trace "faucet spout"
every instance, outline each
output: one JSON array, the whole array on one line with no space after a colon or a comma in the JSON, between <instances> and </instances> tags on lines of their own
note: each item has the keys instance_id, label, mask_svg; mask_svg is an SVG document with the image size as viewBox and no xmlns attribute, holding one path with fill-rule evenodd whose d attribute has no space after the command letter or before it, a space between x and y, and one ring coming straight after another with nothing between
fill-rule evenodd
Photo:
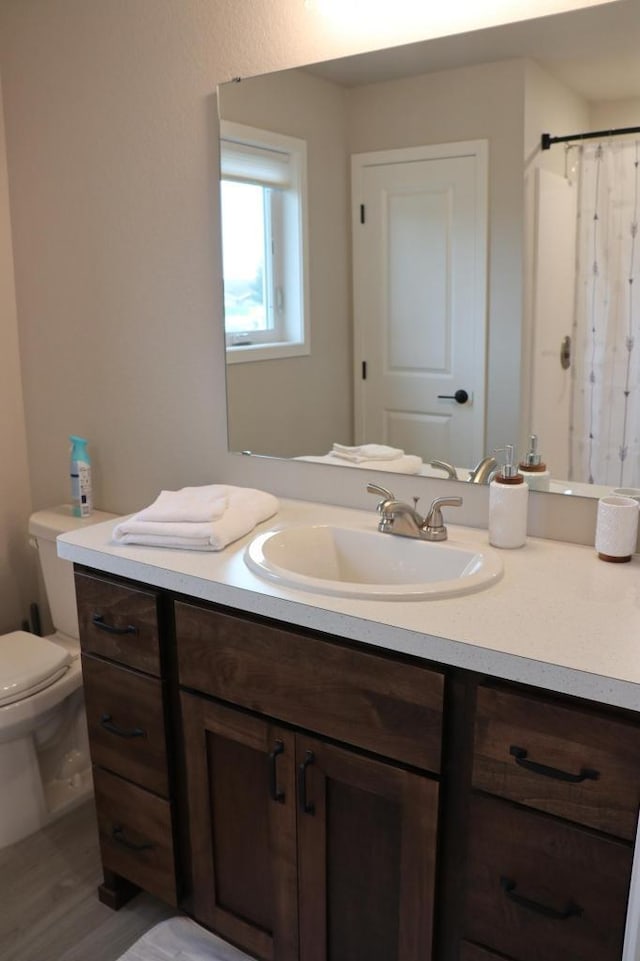
<instances>
[{"instance_id":1,"label":"faucet spout","mask_svg":"<svg viewBox=\"0 0 640 961\"><path fill-rule=\"evenodd\" d=\"M420 537L424 523L424 519L415 509L405 502L394 499L386 502L385 509L379 526L381 531L385 527L391 532L404 536Z\"/></svg>"},{"instance_id":2,"label":"faucet spout","mask_svg":"<svg viewBox=\"0 0 640 961\"><path fill-rule=\"evenodd\" d=\"M440 460L432 460L429 465L435 469L439 469L444 471L449 479L458 480L458 475L455 466Z\"/></svg>"},{"instance_id":3,"label":"faucet spout","mask_svg":"<svg viewBox=\"0 0 640 961\"><path fill-rule=\"evenodd\" d=\"M490 454L481 459L474 469L469 472L468 482L472 483L485 485L489 483L492 475L499 466L495 458Z\"/></svg>"}]
</instances>

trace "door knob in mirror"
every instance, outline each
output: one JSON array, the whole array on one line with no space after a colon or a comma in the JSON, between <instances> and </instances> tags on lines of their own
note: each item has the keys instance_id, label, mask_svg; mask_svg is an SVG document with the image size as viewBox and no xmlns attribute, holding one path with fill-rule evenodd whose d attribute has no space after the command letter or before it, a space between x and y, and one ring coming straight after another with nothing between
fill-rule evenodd
<instances>
[{"instance_id":1,"label":"door knob in mirror","mask_svg":"<svg viewBox=\"0 0 640 961\"><path fill-rule=\"evenodd\" d=\"M465 404L469 399L469 395L467 391L463 389L457 389L453 395L437 395L439 399L451 399L455 400L459 404Z\"/></svg>"}]
</instances>

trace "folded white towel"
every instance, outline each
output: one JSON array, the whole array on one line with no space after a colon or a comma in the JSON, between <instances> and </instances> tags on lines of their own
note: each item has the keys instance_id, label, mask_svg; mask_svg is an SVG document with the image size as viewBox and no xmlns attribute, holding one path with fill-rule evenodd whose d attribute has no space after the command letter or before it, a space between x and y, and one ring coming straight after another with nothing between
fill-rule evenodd
<instances>
[{"instance_id":1,"label":"folded white towel","mask_svg":"<svg viewBox=\"0 0 640 961\"><path fill-rule=\"evenodd\" d=\"M297 457L298 460L344 467L354 467L369 470L376 470L395 473L410 474L419 474L423 467L423 461L419 456L406 454L397 459L388 461L376 460L371 460L359 462L353 462L342 458L332 453L319 456L310 455Z\"/></svg>"},{"instance_id":2,"label":"folded white towel","mask_svg":"<svg viewBox=\"0 0 640 961\"><path fill-rule=\"evenodd\" d=\"M384 445L376 444L365 444L351 447L334 443L330 453L337 457L356 463L361 463L367 461L392 461L400 459L404 454L403 450Z\"/></svg>"},{"instance_id":3,"label":"folded white towel","mask_svg":"<svg viewBox=\"0 0 640 961\"><path fill-rule=\"evenodd\" d=\"M222 516L227 508L228 500L225 486L217 484L197 487L188 487L175 491L169 491L163 490L152 504L137 514L138 521L159 522L189 522L194 523L211 521Z\"/></svg>"},{"instance_id":4,"label":"folded white towel","mask_svg":"<svg viewBox=\"0 0 640 961\"><path fill-rule=\"evenodd\" d=\"M162 492L154 503L140 512L124 519L113 529L113 540L119 544L134 544L207 551L221 550L230 543L245 535L259 523L274 515L280 506L276 497L264 491L223 485L212 485L201 489L201 494L195 494L196 488L188 488L175 492ZM201 518L206 511L210 512L210 520L189 520L184 518L190 513L193 518ZM171 515L171 504L175 505L177 520L162 520ZM174 499L168 495L180 495ZM219 510L222 502L225 509Z\"/></svg>"}]
</instances>

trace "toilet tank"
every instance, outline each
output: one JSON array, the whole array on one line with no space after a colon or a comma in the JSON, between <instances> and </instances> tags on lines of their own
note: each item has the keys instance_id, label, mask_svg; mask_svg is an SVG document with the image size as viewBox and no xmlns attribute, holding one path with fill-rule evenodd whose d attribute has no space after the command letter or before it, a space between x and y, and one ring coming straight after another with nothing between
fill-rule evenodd
<instances>
[{"instance_id":1,"label":"toilet tank","mask_svg":"<svg viewBox=\"0 0 640 961\"><path fill-rule=\"evenodd\" d=\"M57 557L56 536L114 518L117 515L96 511L86 518L73 517L71 505L62 505L52 508L36 512L29 518L29 532L38 547L39 558L54 629L72 638L78 638L79 632L72 562Z\"/></svg>"}]
</instances>

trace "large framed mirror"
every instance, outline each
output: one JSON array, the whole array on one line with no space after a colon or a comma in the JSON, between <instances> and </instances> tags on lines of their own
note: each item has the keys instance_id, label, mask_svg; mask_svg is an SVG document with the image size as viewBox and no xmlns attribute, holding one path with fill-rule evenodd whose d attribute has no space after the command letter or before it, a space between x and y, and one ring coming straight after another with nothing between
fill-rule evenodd
<instances>
[{"instance_id":1,"label":"large framed mirror","mask_svg":"<svg viewBox=\"0 0 640 961\"><path fill-rule=\"evenodd\" d=\"M552 492L596 496L613 488L640 489L640 240L615 241L625 226L594 207L597 185L605 176L604 154L611 152L603 193L615 193L614 207L629 213L640 135L609 136L541 147L541 138L640 126L640 18L635 0L619 0L603 6L224 83L219 89L229 449L237 452L359 467L369 453L384 470L466 479L496 449L512 443L523 460L533 434L551 475L545 484ZM599 237L583 229L589 220L604 226ZM618 273L598 283L615 259Z\"/></svg>"}]
</instances>

